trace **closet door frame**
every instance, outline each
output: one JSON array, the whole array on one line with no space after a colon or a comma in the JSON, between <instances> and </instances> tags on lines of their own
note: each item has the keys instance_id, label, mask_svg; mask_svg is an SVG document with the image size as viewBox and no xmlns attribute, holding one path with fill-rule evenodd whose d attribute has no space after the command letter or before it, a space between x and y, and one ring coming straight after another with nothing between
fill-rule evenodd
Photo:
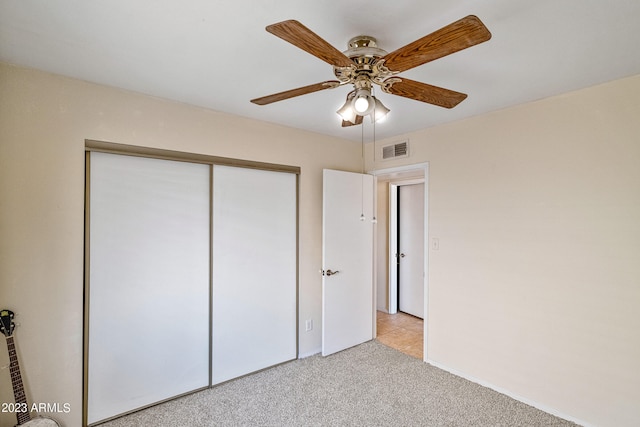
<instances>
[{"instance_id":1,"label":"closet door frame","mask_svg":"<svg viewBox=\"0 0 640 427\"><path fill-rule=\"evenodd\" d=\"M295 354L299 354L299 209L300 167L287 165L252 161L215 156L152 148L92 140L85 140L85 191L84 290L83 363L83 425L87 425L88 416L89 338L90 242L90 197L90 152L98 152L143 157L164 160L182 161L192 163L208 164L212 167L218 166L229 166L295 174L295 203L296 207L295 220L296 245L295 264L295 298L296 304L295 339ZM210 256L209 265L209 291L211 296L212 288L212 274L213 260ZM210 186L210 230L212 230L212 220L213 186ZM210 330L209 349L209 367L212 360L212 339ZM212 308L212 303L210 299L209 324L210 328L213 315ZM211 368L209 374L209 387L213 386L213 376ZM210 239L209 247L211 255L213 240ZM200 390L194 390L184 394L190 394ZM181 396L176 396L167 400L172 400ZM156 402L149 406L155 405L162 402ZM144 408L137 408L136 411Z\"/></svg>"}]
</instances>

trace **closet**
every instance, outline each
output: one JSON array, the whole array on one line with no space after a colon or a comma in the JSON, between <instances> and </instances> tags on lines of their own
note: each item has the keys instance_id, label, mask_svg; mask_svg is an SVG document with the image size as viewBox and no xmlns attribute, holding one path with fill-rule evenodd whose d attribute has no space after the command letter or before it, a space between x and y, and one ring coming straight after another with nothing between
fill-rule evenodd
<instances>
[{"instance_id":1,"label":"closet","mask_svg":"<svg viewBox=\"0 0 640 427\"><path fill-rule=\"evenodd\" d=\"M85 338L84 413L85 423L90 425L297 358L297 182L298 168L126 146L88 141L86 159L85 290Z\"/></svg>"}]
</instances>

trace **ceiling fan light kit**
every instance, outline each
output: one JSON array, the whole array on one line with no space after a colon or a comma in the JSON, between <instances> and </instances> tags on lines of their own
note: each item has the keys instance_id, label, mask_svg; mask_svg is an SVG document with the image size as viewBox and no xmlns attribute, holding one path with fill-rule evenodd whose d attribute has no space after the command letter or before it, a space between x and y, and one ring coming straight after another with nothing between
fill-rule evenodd
<instances>
[{"instance_id":1,"label":"ceiling fan light kit","mask_svg":"<svg viewBox=\"0 0 640 427\"><path fill-rule=\"evenodd\" d=\"M358 117L370 116L372 122L379 122L385 119L390 110L376 97L368 94L364 94L356 95L356 91L352 91L348 95L344 105L336 112L342 119L344 121L352 123L353 125L362 123L361 119L357 124L355 119Z\"/></svg>"},{"instance_id":2,"label":"ceiling fan light kit","mask_svg":"<svg viewBox=\"0 0 640 427\"><path fill-rule=\"evenodd\" d=\"M373 94L373 85L378 85L383 92L416 100L445 108L453 108L466 98L466 94L404 78L396 75L402 72L486 41L491 38L491 34L477 16L469 15L390 53L378 47L375 37L363 35L350 39L347 51L341 52L298 21L290 20L266 26L267 31L326 62L332 66L337 79L286 91L251 100L254 104L263 105L326 89L330 89L349 84L354 88L347 96L346 103L336 112L341 116L343 127L361 124L364 116L370 116L372 121L378 121L386 116L390 110L381 103Z\"/></svg>"}]
</instances>

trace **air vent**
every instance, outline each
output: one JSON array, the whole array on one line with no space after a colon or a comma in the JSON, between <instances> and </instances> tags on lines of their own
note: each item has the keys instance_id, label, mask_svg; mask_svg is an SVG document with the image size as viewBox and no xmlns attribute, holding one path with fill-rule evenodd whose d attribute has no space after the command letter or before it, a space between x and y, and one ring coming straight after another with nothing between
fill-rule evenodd
<instances>
[{"instance_id":1,"label":"air vent","mask_svg":"<svg viewBox=\"0 0 640 427\"><path fill-rule=\"evenodd\" d=\"M408 141L404 141L390 145L385 146L382 148L383 154L383 160L388 159L403 157L408 157Z\"/></svg>"}]
</instances>

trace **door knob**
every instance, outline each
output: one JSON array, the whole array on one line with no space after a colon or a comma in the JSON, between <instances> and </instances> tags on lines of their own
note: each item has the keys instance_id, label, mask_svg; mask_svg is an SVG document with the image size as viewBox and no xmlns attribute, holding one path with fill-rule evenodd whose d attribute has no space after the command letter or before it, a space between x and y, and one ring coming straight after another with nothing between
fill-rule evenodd
<instances>
[{"instance_id":1,"label":"door knob","mask_svg":"<svg viewBox=\"0 0 640 427\"><path fill-rule=\"evenodd\" d=\"M325 270L327 271L322 273L326 275L329 276L339 273L339 271L338 270L334 271L333 271L329 269L327 270Z\"/></svg>"},{"instance_id":2,"label":"door knob","mask_svg":"<svg viewBox=\"0 0 640 427\"><path fill-rule=\"evenodd\" d=\"M405 256L405 254L404 253L400 253L400 257L404 258Z\"/></svg>"}]
</instances>

